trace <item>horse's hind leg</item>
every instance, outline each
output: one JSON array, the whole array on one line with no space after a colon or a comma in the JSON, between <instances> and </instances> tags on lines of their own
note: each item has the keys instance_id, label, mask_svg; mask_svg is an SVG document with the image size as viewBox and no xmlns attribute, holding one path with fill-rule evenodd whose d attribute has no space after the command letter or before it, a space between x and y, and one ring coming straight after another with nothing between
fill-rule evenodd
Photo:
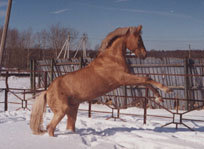
<instances>
[{"instance_id":1,"label":"horse's hind leg","mask_svg":"<svg viewBox=\"0 0 204 149\"><path fill-rule=\"evenodd\" d=\"M75 124L77 116L77 115L79 104L77 105L73 105L70 107L69 108L68 112L67 113L67 117L68 117L67 121L67 125L66 129L69 130L73 131L74 133L75 131Z\"/></svg>"},{"instance_id":2,"label":"horse's hind leg","mask_svg":"<svg viewBox=\"0 0 204 149\"><path fill-rule=\"evenodd\" d=\"M54 113L54 115L50 123L47 127L47 129L49 136L54 136L54 132L58 123L61 121L65 114L66 113L60 112L56 113Z\"/></svg>"}]
</instances>

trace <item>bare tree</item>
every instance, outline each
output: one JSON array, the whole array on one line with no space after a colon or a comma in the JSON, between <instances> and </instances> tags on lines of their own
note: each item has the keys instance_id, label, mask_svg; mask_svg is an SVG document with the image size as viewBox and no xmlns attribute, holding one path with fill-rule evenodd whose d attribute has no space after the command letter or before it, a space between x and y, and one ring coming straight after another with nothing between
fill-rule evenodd
<instances>
[{"instance_id":1,"label":"bare tree","mask_svg":"<svg viewBox=\"0 0 204 149\"><path fill-rule=\"evenodd\" d=\"M95 51L98 51L100 48L100 44L96 44L94 48Z\"/></svg>"},{"instance_id":2,"label":"bare tree","mask_svg":"<svg viewBox=\"0 0 204 149\"><path fill-rule=\"evenodd\" d=\"M17 56L16 52L18 52L18 49L17 51L19 44L19 33L17 29L10 29L9 28L7 37L6 48L4 54L4 64L6 67L10 67L8 66L13 64L13 62L16 63L16 60Z\"/></svg>"},{"instance_id":3,"label":"bare tree","mask_svg":"<svg viewBox=\"0 0 204 149\"><path fill-rule=\"evenodd\" d=\"M8 34L7 38L6 49L4 55L4 64L2 64L6 67L9 67L26 68L28 65L31 57L37 59L41 59L45 57L56 57L62 47L64 43L68 37L68 34L70 34L71 49L74 44L78 36L78 32L72 28L64 27L58 24L54 25L53 24L50 28L41 30L41 31L34 34L33 35L32 29L28 29L23 31L19 31L19 30L14 28L8 30ZM0 27L0 36L2 33L2 27ZM55 50L55 54L53 54L53 50ZM49 49L50 50L45 50L45 49Z\"/></svg>"},{"instance_id":4,"label":"bare tree","mask_svg":"<svg viewBox=\"0 0 204 149\"><path fill-rule=\"evenodd\" d=\"M78 34L74 29L62 27L60 24L55 24L57 25L52 25L49 30L48 34L49 38L49 41L51 48L55 50L56 52L55 51L56 58L58 54L64 43L68 37L68 33L69 35L70 33L71 41L72 42L76 39Z\"/></svg>"},{"instance_id":5,"label":"bare tree","mask_svg":"<svg viewBox=\"0 0 204 149\"><path fill-rule=\"evenodd\" d=\"M44 29L42 30L41 31L36 33L35 36L35 47L41 49L47 49L48 47L48 42L49 40L48 31Z\"/></svg>"},{"instance_id":6,"label":"bare tree","mask_svg":"<svg viewBox=\"0 0 204 149\"><path fill-rule=\"evenodd\" d=\"M6 49L4 55L4 66L9 67L16 67L21 68L21 66L23 66L25 62L23 61L27 58L23 55L25 55L25 53L24 49L20 48L20 34L18 30L16 29L9 29L8 32L6 47Z\"/></svg>"},{"instance_id":7,"label":"bare tree","mask_svg":"<svg viewBox=\"0 0 204 149\"><path fill-rule=\"evenodd\" d=\"M7 39L6 48L11 49L18 48L19 46L19 39L20 35L18 30L14 28L15 29L10 29L8 30L8 34Z\"/></svg>"},{"instance_id":8,"label":"bare tree","mask_svg":"<svg viewBox=\"0 0 204 149\"><path fill-rule=\"evenodd\" d=\"M32 48L34 44L33 43L34 40L33 37L32 29L30 28L26 30L25 30L20 33L19 40L19 47L23 49L28 49Z\"/></svg>"}]
</instances>

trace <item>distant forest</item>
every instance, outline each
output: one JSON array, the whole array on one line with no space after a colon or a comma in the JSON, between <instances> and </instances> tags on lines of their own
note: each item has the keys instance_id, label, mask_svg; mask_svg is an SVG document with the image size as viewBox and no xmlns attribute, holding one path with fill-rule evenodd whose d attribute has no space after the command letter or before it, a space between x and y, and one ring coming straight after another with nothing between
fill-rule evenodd
<instances>
[{"instance_id":1,"label":"distant forest","mask_svg":"<svg viewBox=\"0 0 204 149\"><path fill-rule=\"evenodd\" d=\"M47 59L56 58L69 35L70 37L70 49L76 49L76 45L77 46L80 39L81 38L79 32L72 28L64 27L59 24L54 24L56 25L52 25L46 29L42 29L41 31L37 32L34 33L31 28L28 29L23 31L19 31L19 30L14 28L8 30L6 46L6 50L4 51L3 62L3 67L25 69L29 67L30 59ZM3 27L0 27L0 40L2 35ZM70 51L70 54L71 58L74 54L74 51ZM88 50L91 56L91 54L93 50ZM81 52L79 51L77 56L80 56Z\"/></svg>"},{"instance_id":2,"label":"distant forest","mask_svg":"<svg viewBox=\"0 0 204 149\"><path fill-rule=\"evenodd\" d=\"M71 28L62 27L60 24L56 24L49 27L38 32L33 33L32 29L28 29L24 31L20 31L17 29L9 29L7 37L6 49L4 53L3 62L3 67L10 68L26 69L29 68L30 60L33 59L39 60L56 58L69 34L70 36L70 43L71 49L75 49L76 45L77 45L80 38L79 33L75 29ZM184 50L178 50L160 51L154 50L148 51L147 56L150 57L156 57L160 58L165 57L172 57L183 58L187 57L196 58L204 58L204 50L191 50L191 51L183 49ZM99 44L93 49L88 48L87 53L89 57L93 58L97 56L98 52ZM74 56L75 51L70 50L70 57ZM82 51L78 51L77 57L82 56ZM0 26L0 39L1 37L3 28Z\"/></svg>"}]
</instances>

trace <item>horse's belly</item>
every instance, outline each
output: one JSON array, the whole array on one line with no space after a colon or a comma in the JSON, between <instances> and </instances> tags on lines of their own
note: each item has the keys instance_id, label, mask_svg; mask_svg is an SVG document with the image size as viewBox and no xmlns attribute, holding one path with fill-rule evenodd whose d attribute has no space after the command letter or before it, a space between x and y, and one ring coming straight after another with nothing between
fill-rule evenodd
<instances>
[{"instance_id":1,"label":"horse's belly","mask_svg":"<svg viewBox=\"0 0 204 149\"><path fill-rule=\"evenodd\" d=\"M119 87L118 84L112 84L105 81L99 81L97 82L93 81L93 83L90 79L89 83L87 83L83 85L82 85L83 83L81 82L81 86L79 91L77 91L78 89L77 87L76 91L78 95L78 99L82 100L83 101L91 100L98 97L103 95L108 92L109 92L118 87Z\"/></svg>"},{"instance_id":2,"label":"horse's belly","mask_svg":"<svg viewBox=\"0 0 204 149\"><path fill-rule=\"evenodd\" d=\"M66 84L66 88L70 91L72 97L77 98L77 99L82 101L91 100L97 97L101 96L110 91L120 86L113 76L112 74L108 74L107 72L98 72L92 71L94 70L90 68L86 68L74 73L71 73L71 74L64 77L62 82Z\"/></svg>"}]
</instances>

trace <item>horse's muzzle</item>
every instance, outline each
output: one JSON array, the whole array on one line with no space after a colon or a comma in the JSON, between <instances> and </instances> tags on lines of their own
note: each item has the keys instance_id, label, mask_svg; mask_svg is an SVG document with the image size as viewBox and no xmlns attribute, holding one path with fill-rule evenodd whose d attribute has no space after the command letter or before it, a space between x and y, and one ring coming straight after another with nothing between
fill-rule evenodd
<instances>
[{"instance_id":1,"label":"horse's muzzle","mask_svg":"<svg viewBox=\"0 0 204 149\"><path fill-rule=\"evenodd\" d=\"M145 59L147 57L147 53L143 54L139 57L142 59Z\"/></svg>"},{"instance_id":2,"label":"horse's muzzle","mask_svg":"<svg viewBox=\"0 0 204 149\"><path fill-rule=\"evenodd\" d=\"M135 52L135 55L140 58L143 59L145 59L147 57L147 53L146 52L142 52L138 53Z\"/></svg>"}]
</instances>

